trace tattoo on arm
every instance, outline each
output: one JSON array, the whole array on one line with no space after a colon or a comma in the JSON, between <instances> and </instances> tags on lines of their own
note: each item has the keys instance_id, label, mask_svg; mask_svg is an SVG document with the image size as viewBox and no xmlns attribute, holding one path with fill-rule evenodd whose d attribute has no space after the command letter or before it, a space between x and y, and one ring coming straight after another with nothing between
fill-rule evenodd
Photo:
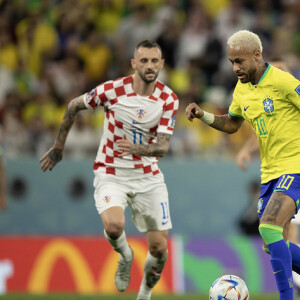
<instances>
[{"instance_id":1,"label":"tattoo on arm","mask_svg":"<svg viewBox=\"0 0 300 300\"><path fill-rule=\"evenodd\" d=\"M83 101L83 96L81 96L74 99L69 103L67 107L62 121L59 128L58 134L56 139L56 143L60 145L64 146L67 136L74 122L76 116L79 111L82 110L86 109L86 107Z\"/></svg>"},{"instance_id":2,"label":"tattoo on arm","mask_svg":"<svg viewBox=\"0 0 300 300\"><path fill-rule=\"evenodd\" d=\"M157 138L157 142L153 144L143 145L138 144L134 144L132 147L132 154L143 156L149 156L162 157L168 152L170 139L171 135L169 134L162 133L158 133Z\"/></svg>"},{"instance_id":3,"label":"tattoo on arm","mask_svg":"<svg viewBox=\"0 0 300 300\"><path fill-rule=\"evenodd\" d=\"M52 149L49 154L50 155L48 155L51 160L56 163L57 163L62 160L62 150L60 149L54 148L56 149Z\"/></svg>"},{"instance_id":4,"label":"tattoo on arm","mask_svg":"<svg viewBox=\"0 0 300 300\"><path fill-rule=\"evenodd\" d=\"M238 130L241 126L244 120L244 119L236 117L232 117L228 114L224 114L226 115L222 115L216 116L215 114L215 118L213 124L210 126L218 130L228 133L234 133L238 131Z\"/></svg>"},{"instance_id":5,"label":"tattoo on arm","mask_svg":"<svg viewBox=\"0 0 300 300\"><path fill-rule=\"evenodd\" d=\"M225 117L223 116L216 116L215 114L215 118L213 124L211 126L214 128L219 130L224 131L225 125Z\"/></svg>"}]
</instances>

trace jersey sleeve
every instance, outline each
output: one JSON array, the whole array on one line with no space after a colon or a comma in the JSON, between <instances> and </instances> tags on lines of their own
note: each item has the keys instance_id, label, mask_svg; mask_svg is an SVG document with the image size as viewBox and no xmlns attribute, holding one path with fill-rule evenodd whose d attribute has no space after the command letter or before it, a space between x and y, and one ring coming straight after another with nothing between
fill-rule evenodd
<instances>
[{"instance_id":1,"label":"jersey sleeve","mask_svg":"<svg viewBox=\"0 0 300 300\"><path fill-rule=\"evenodd\" d=\"M107 104L109 97L109 93L107 92L111 90L113 85L112 81L109 81L99 85L94 89L89 92L84 94L83 99L84 99L84 103L89 110L95 110L99 108L100 106L104 106Z\"/></svg>"},{"instance_id":2,"label":"jersey sleeve","mask_svg":"<svg viewBox=\"0 0 300 300\"><path fill-rule=\"evenodd\" d=\"M176 115L178 110L179 104L179 102L178 98L175 93L171 93L173 94L170 94L165 103L163 112L157 131L159 133L166 133L172 135L174 130L175 124Z\"/></svg>"},{"instance_id":3,"label":"jersey sleeve","mask_svg":"<svg viewBox=\"0 0 300 300\"><path fill-rule=\"evenodd\" d=\"M284 95L285 93L286 98L291 102L299 109L300 109L300 81L290 74L286 73L285 74L284 78L281 79L283 80L278 81L280 86L281 91Z\"/></svg>"},{"instance_id":4,"label":"jersey sleeve","mask_svg":"<svg viewBox=\"0 0 300 300\"><path fill-rule=\"evenodd\" d=\"M238 95L237 90L236 92L237 86L233 94L233 99L230 106L228 111L229 113L232 117L236 117L243 118L242 114L241 107L238 102Z\"/></svg>"}]
</instances>

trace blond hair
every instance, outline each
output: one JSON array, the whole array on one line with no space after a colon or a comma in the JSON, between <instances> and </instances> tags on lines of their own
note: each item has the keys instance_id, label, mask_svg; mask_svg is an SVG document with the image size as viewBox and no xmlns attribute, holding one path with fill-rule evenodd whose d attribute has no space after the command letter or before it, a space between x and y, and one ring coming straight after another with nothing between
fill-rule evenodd
<instances>
[{"instance_id":1,"label":"blond hair","mask_svg":"<svg viewBox=\"0 0 300 300\"><path fill-rule=\"evenodd\" d=\"M261 41L258 35L250 31L246 30L242 30L235 33L228 39L227 44L229 46L245 46L251 50L251 51L258 50L262 53L263 49Z\"/></svg>"}]
</instances>

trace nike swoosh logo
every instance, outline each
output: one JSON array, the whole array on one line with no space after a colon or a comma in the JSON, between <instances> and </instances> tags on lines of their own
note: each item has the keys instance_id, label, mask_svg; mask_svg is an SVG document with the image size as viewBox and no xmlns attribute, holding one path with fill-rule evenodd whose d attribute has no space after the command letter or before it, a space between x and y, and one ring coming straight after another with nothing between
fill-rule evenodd
<instances>
[{"instance_id":1,"label":"nike swoosh logo","mask_svg":"<svg viewBox=\"0 0 300 300\"><path fill-rule=\"evenodd\" d=\"M281 272L283 270L280 270L278 271L272 273L275 274Z\"/></svg>"},{"instance_id":2,"label":"nike swoosh logo","mask_svg":"<svg viewBox=\"0 0 300 300\"><path fill-rule=\"evenodd\" d=\"M166 225L168 222L168 220L164 222L162 220L162 225Z\"/></svg>"},{"instance_id":3,"label":"nike swoosh logo","mask_svg":"<svg viewBox=\"0 0 300 300\"><path fill-rule=\"evenodd\" d=\"M250 107L248 106L246 107L244 107L244 111L245 111Z\"/></svg>"}]
</instances>

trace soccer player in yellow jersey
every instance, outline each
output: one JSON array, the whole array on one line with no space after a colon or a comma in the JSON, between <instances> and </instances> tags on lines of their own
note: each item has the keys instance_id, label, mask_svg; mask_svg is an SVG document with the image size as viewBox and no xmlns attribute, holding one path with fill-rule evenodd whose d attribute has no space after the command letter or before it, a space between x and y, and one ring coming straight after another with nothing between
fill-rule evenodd
<instances>
[{"instance_id":1,"label":"soccer player in yellow jersey","mask_svg":"<svg viewBox=\"0 0 300 300\"><path fill-rule=\"evenodd\" d=\"M186 109L186 116L191 122L195 118L199 119L210 126L218 130L229 133L235 133L246 119L252 126L258 138L261 160L261 193L258 206L258 211L260 219L259 231L264 241L264 249L270 253L270 260L281 300L293 300L293 288L292 269L299 273L300 269L300 248L292 243L286 243L291 218L298 212L300 193L300 82L290 74L265 63L262 56L263 47L258 36L252 32L244 30L235 33L227 40L228 56L238 80L234 91L233 98L228 114L217 116L204 111L195 103L189 104Z\"/></svg>"},{"instance_id":2,"label":"soccer player in yellow jersey","mask_svg":"<svg viewBox=\"0 0 300 300\"><path fill-rule=\"evenodd\" d=\"M247 169L246 163L249 163L254 155L259 154L259 146L257 137L255 132L248 138L248 139L238 153L236 159L236 163L242 170L246 171ZM298 244L298 236L299 232L298 228L300 224L300 215L299 210L296 216L292 219L290 224L289 231L288 240L295 244ZM269 63L273 66L282 70L286 72L290 72L286 64L282 60L277 58L278 59L273 59ZM295 287L297 291L299 297L300 295L300 275L293 273L294 289Z\"/></svg>"}]
</instances>

